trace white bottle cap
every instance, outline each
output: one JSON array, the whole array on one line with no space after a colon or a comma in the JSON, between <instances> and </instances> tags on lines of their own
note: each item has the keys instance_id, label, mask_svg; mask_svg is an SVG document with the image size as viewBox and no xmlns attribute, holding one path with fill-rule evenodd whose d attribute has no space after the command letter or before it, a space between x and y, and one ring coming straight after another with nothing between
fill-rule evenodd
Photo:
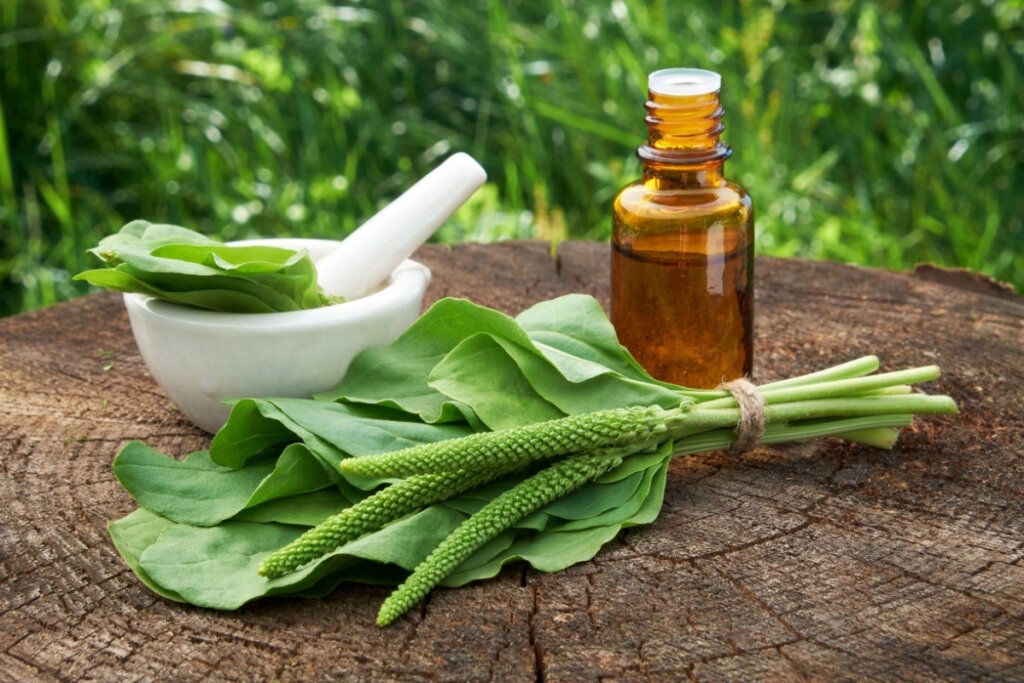
<instances>
[{"instance_id":1,"label":"white bottle cap","mask_svg":"<svg viewBox=\"0 0 1024 683\"><path fill-rule=\"evenodd\" d=\"M648 81L648 90L653 93L670 96L692 96L709 94L719 91L721 87L721 77L718 73L702 69L686 68L672 68L655 71L649 74Z\"/></svg>"}]
</instances>

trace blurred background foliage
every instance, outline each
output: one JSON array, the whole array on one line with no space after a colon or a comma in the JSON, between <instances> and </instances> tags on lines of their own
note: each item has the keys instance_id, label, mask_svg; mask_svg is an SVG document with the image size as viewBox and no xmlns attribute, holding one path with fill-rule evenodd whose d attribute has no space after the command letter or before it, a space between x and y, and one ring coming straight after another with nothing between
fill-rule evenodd
<instances>
[{"instance_id":1,"label":"blurred background foliage","mask_svg":"<svg viewBox=\"0 0 1024 683\"><path fill-rule=\"evenodd\" d=\"M683 64L722 72L728 140L736 152L726 171L750 189L758 206L758 246L761 253L831 259L899 269L924 260L979 270L1024 285L1024 1L908 2L874 0L694 2L627 0L374 2L339 4L310 0L233 3L204 0L2 0L0 16L0 315L37 308L87 291L68 278L91 263L85 250L133 218L179 223L229 239L260 235L342 236L452 151L469 151L490 170L490 183L437 236L442 240L608 238L610 201L619 187L639 174L633 150L642 140L646 73Z\"/></svg>"}]
</instances>

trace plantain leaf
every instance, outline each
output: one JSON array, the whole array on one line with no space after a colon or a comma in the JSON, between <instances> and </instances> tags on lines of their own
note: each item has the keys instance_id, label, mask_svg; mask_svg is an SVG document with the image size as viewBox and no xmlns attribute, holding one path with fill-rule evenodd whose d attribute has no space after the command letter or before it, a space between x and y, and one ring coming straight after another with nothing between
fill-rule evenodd
<instances>
[{"instance_id":1,"label":"plantain leaf","mask_svg":"<svg viewBox=\"0 0 1024 683\"><path fill-rule=\"evenodd\" d=\"M364 351L354 358L338 387L317 396L318 400L373 404L395 408L417 416L425 422L432 423L473 420L458 403L428 384L429 373L450 351L467 338L481 332L504 330L515 334L516 323L508 316L462 299L441 299L391 345Z\"/></svg>"},{"instance_id":2,"label":"plantain leaf","mask_svg":"<svg viewBox=\"0 0 1024 683\"><path fill-rule=\"evenodd\" d=\"M271 450L284 444L298 440L296 434L279 421L266 416L260 410L261 406L259 401L252 399L243 399L236 402L232 407L229 419L212 439L210 449L211 459L222 466L236 468L241 466L251 458L263 454L269 454Z\"/></svg>"},{"instance_id":3,"label":"plantain leaf","mask_svg":"<svg viewBox=\"0 0 1024 683\"><path fill-rule=\"evenodd\" d=\"M107 527L116 549L125 562L145 585L158 594L173 601L182 602L186 601L183 597L155 582L141 566L139 560L144 550L155 542L162 532L175 523L143 508L139 508L125 517L109 523Z\"/></svg>"},{"instance_id":4,"label":"plantain leaf","mask_svg":"<svg viewBox=\"0 0 1024 683\"><path fill-rule=\"evenodd\" d=\"M535 570L547 572L559 571L578 563L592 559L603 546L617 535L621 527L615 524L577 531L535 533L519 537L506 549L480 564L472 565L466 563L458 568L443 581L442 586L457 587L473 581L495 577L504 565L516 561L527 561Z\"/></svg>"},{"instance_id":5,"label":"plantain leaf","mask_svg":"<svg viewBox=\"0 0 1024 683\"><path fill-rule=\"evenodd\" d=\"M184 305L225 312L258 313L301 310L321 306L326 300L318 288L316 267L306 253L270 246L239 246L225 245L182 227L135 221L123 227L121 231L104 239L89 251L105 262L108 268L90 270L76 275L75 279L118 291L140 293Z\"/></svg>"},{"instance_id":6,"label":"plantain leaf","mask_svg":"<svg viewBox=\"0 0 1024 683\"><path fill-rule=\"evenodd\" d=\"M564 417L566 413L542 396L530 382L516 358L512 357L496 337L490 334L478 333L466 339L453 349L430 373L430 383L434 388L468 406L491 430L506 429L526 424ZM487 376L481 382L481 375Z\"/></svg>"},{"instance_id":7,"label":"plantain leaf","mask_svg":"<svg viewBox=\"0 0 1024 683\"><path fill-rule=\"evenodd\" d=\"M571 381L580 382L610 371L641 382L651 381L650 377L618 341L615 331L600 305L594 298L585 295L571 294L537 304L521 313L516 320L527 333L537 348Z\"/></svg>"},{"instance_id":8,"label":"plantain leaf","mask_svg":"<svg viewBox=\"0 0 1024 683\"><path fill-rule=\"evenodd\" d=\"M321 489L331 485L332 481L318 461L303 444L293 444L287 447L276 461L263 461L238 469L225 468L213 462L207 451L196 451L181 462L137 442L131 442L119 453L114 464L115 476L142 506L174 522L210 526L232 517L242 510L273 499Z\"/></svg>"},{"instance_id":9,"label":"plantain leaf","mask_svg":"<svg viewBox=\"0 0 1024 683\"><path fill-rule=\"evenodd\" d=\"M200 527L182 524L170 525L141 554L139 566L157 585L195 605L225 610L235 609L258 597L293 593L309 589L329 574L340 573L339 580L356 580L368 572L355 566L363 561L394 566L408 570L420 563L466 516L442 506L434 506L350 543L291 574L270 580L258 575L255 569L268 554L298 537L304 527L283 524L228 521L214 527Z\"/></svg>"},{"instance_id":10,"label":"plantain leaf","mask_svg":"<svg viewBox=\"0 0 1024 683\"><path fill-rule=\"evenodd\" d=\"M333 487L299 495L274 499L258 505L244 509L233 516L232 520L265 523L272 522L310 527L317 525L329 517L338 513L355 502L347 497L340 491Z\"/></svg>"}]
</instances>

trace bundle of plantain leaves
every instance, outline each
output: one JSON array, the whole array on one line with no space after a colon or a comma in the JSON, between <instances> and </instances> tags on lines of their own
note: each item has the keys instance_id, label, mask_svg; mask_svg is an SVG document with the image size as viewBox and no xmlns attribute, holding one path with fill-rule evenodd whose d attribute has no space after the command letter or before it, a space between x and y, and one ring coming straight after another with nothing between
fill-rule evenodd
<instances>
[{"instance_id":1,"label":"bundle of plantain leaves","mask_svg":"<svg viewBox=\"0 0 1024 683\"><path fill-rule=\"evenodd\" d=\"M514 318L463 300L441 299L393 344L359 354L339 387L314 399L240 399L208 450L196 452L180 461L133 441L115 458L114 473L141 508L108 526L118 551L141 580L164 597L218 609L234 609L255 598L277 595L323 596L342 582L400 583L470 520L488 515L494 501L510 499L555 467L571 467L571 457L551 463L529 462L484 483L411 510L336 547L322 546L312 558L269 579L258 572L262 563L318 525L408 479L354 475L343 461L491 431L510 430L586 413L639 406L670 411L679 428L657 431L658 439L622 453L557 496L475 536L456 566L444 570L442 585L455 586L496 575L505 563L521 560L547 573L590 559L623 528L654 522L661 508L668 466L672 456L728 447L736 437L737 403L727 390L691 390L652 379L621 345L597 301L580 294L540 303ZM950 398L912 393L909 385L938 377L934 366L877 375L878 359L868 356L815 373L759 387L768 421L762 441L774 443L832 435L889 448L916 413L949 413L957 410ZM381 618L385 624L405 609L407 601Z\"/></svg>"}]
</instances>

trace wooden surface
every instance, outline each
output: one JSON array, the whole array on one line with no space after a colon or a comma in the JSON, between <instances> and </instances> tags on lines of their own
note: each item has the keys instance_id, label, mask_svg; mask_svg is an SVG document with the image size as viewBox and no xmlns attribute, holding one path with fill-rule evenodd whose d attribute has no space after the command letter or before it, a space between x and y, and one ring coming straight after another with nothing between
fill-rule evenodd
<instances>
[{"instance_id":1,"label":"wooden surface","mask_svg":"<svg viewBox=\"0 0 1024 683\"><path fill-rule=\"evenodd\" d=\"M761 259L757 265L757 380L776 379L875 352L887 369L938 362L946 374L929 388L958 399L962 415L918 420L891 453L827 441L790 449L762 448L735 460L718 453L673 462L663 513L654 525L624 533L591 562L551 576L511 567L494 580L435 593L425 608L384 631L373 625L385 589L349 584L323 600L277 599L225 614L168 602L148 592L122 563L106 535L105 524L135 507L111 474L111 460L122 443L137 438L178 456L207 445L208 437L185 421L149 376L135 348L119 297L103 293L0 322L0 680L182 680L321 679L463 681L855 680L1024 679L1024 300L977 276L926 268L909 275L804 261ZM607 303L607 246L565 243L555 261L539 243L508 243L493 246L427 247L419 255L435 272L428 298L459 295L513 313L541 299L572 291L592 293Z\"/></svg>"}]
</instances>

